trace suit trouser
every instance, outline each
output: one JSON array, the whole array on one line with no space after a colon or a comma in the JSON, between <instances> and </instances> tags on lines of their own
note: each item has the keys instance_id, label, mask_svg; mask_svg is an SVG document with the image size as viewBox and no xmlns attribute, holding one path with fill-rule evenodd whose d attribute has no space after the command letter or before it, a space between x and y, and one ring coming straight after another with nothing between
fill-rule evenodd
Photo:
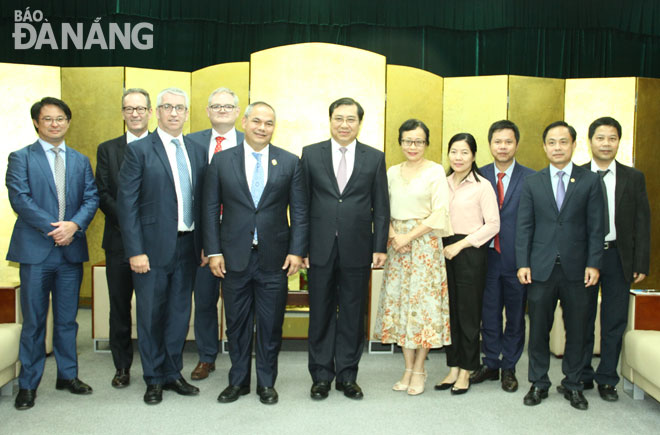
<instances>
[{"instance_id":1,"label":"suit trouser","mask_svg":"<svg viewBox=\"0 0 660 435\"><path fill-rule=\"evenodd\" d=\"M515 272L506 273L502 268L501 254L492 248L488 248L488 267L486 277L486 283L483 295L482 318L482 348L484 355L483 361L486 366L492 369L500 369L514 370L523 350L525 339L525 322L526 288L519 281ZM502 311L506 308L506 325L504 331Z\"/></svg>"},{"instance_id":2,"label":"suit trouser","mask_svg":"<svg viewBox=\"0 0 660 435\"><path fill-rule=\"evenodd\" d=\"M451 345L446 348L447 366L468 370L475 370L479 368L479 359L480 355L479 340L483 295L487 264L487 245L478 248L470 247L464 249L452 259L446 261L450 309ZM463 239L466 235L456 235L449 237L443 238L443 246L447 246Z\"/></svg>"},{"instance_id":3,"label":"suit trouser","mask_svg":"<svg viewBox=\"0 0 660 435\"><path fill-rule=\"evenodd\" d=\"M133 281L135 285L138 339L144 378L147 384L163 384L179 379L183 368L182 353L189 326L192 293L197 258L194 248L194 237L191 233L177 238L176 252L171 263L165 266L156 267L152 266L149 272L142 274L133 273Z\"/></svg>"},{"instance_id":4,"label":"suit trouser","mask_svg":"<svg viewBox=\"0 0 660 435\"><path fill-rule=\"evenodd\" d=\"M133 293L133 287L132 274L129 263L125 260L123 252L116 253L112 252L106 252L106 276L108 285L110 313L109 318L109 339L114 364L116 369L130 369L133 358L133 348L131 336L131 301Z\"/></svg>"},{"instance_id":5,"label":"suit trouser","mask_svg":"<svg viewBox=\"0 0 660 435\"><path fill-rule=\"evenodd\" d=\"M76 339L78 328L76 320L80 287L82 279L82 263L69 263L64 257L60 247L55 247L41 264L20 264L20 277L21 283L20 296L23 322L20 340L19 358L21 362L19 385L20 389L36 389L42 377L45 363L45 331L49 302L49 295L52 291L54 329L53 334L53 347L57 365L57 379L72 379L78 377L78 366L76 348Z\"/></svg>"},{"instance_id":6,"label":"suit trouser","mask_svg":"<svg viewBox=\"0 0 660 435\"><path fill-rule=\"evenodd\" d=\"M628 317L629 295L630 284L625 278L617 248L611 248L604 251L600 276L601 300L601 313L600 317L601 331L600 363L596 372L591 365L594 341L594 326L597 310L597 291L592 294L589 303L589 314L585 350L584 368L581 378L583 382L595 381L600 385L608 385L615 386L620 379L617 373L618 362L621 351L623 334L627 325Z\"/></svg>"},{"instance_id":7,"label":"suit trouser","mask_svg":"<svg viewBox=\"0 0 660 435\"><path fill-rule=\"evenodd\" d=\"M195 315L194 326L195 338L200 362L211 363L215 362L219 349L218 314L218 310L217 306L219 295L220 278L213 275L208 266L203 267L198 267L196 271L194 295L195 307Z\"/></svg>"},{"instance_id":8,"label":"suit trouser","mask_svg":"<svg viewBox=\"0 0 660 435\"><path fill-rule=\"evenodd\" d=\"M364 327L368 286L370 275L370 266L352 268L341 265L336 238L327 265L311 265L308 275L310 302L310 313L308 334L309 354L308 368L314 382L323 381L331 381L336 377L337 382L350 382L356 380L359 362L363 351L365 335Z\"/></svg>"},{"instance_id":9,"label":"suit trouser","mask_svg":"<svg viewBox=\"0 0 660 435\"><path fill-rule=\"evenodd\" d=\"M239 386L250 386L252 344L255 318L256 320L256 363L257 385L263 387L274 387L278 372L278 356L281 346L282 328L286 303L288 279L284 270L266 271L260 268L258 252L254 249L251 253L247 268L242 272L227 271L223 283L223 295L227 325L227 334L229 345L229 352L232 365L228 376L230 385Z\"/></svg>"},{"instance_id":10,"label":"suit trouser","mask_svg":"<svg viewBox=\"0 0 660 435\"><path fill-rule=\"evenodd\" d=\"M547 372L550 364L549 333L552 327L557 300L561 301L564 322L566 333L566 340L564 356L562 360L562 370L565 376L561 383L566 389L582 391L583 387L580 378L583 366L589 305L590 301L597 290L597 285L585 288L583 280L572 281L567 278L560 264L556 264L548 280L543 282L533 280L528 287L528 307L530 326L528 349L529 359L529 369L528 373L529 381L534 386L547 391L551 385Z\"/></svg>"}]
</instances>

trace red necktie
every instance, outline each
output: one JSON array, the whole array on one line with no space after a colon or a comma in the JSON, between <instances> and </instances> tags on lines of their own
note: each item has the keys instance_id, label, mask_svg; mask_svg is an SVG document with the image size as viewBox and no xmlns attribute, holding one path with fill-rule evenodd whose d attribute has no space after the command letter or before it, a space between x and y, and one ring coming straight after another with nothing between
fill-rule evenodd
<instances>
[{"instance_id":1,"label":"red necktie","mask_svg":"<svg viewBox=\"0 0 660 435\"><path fill-rule=\"evenodd\" d=\"M222 151L222 143L225 139L225 137L221 136L217 136L216 139L216 145L214 150L214 154L220 151Z\"/></svg>"},{"instance_id":2,"label":"red necktie","mask_svg":"<svg viewBox=\"0 0 660 435\"><path fill-rule=\"evenodd\" d=\"M498 174L497 189L498 203L500 210L503 204L504 198L504 189L502 179L507 174L500 172ZM495 236L494 243L494 247L497 252L501 254L500 244L499 233Z\"/></svg>"}]
</instances>

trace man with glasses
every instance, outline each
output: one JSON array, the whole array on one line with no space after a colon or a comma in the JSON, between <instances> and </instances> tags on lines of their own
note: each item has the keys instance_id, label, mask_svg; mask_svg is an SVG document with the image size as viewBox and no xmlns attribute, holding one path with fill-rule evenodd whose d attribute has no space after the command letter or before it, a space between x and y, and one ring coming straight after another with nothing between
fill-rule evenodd
<instances>
[{"instance_id":1,"label":"man with glasses","mask_svg":"<svg viewBox=\"0 0 660 435\"><path fill-rule=\"evenodd\" d=\"M183 367L182 353L190 317L192 290L196 265L200 262L201 244L200 203L202 183L207 162L205 150L195 142L185 139L181 133L189 115L189 97L182 89L168 88L159 93L157 100L158 127L154 133L127 146L119 175L119 185L117 197L117 209L125 253L132 271L136 297L138 340L144 376L147 387L144 400L148 405L162 402L162 390L172 390L181 395L197 395L199 390L186 382L180 373Z\"/></svg>"},{"instance_id":2,"label":"man with glasses","mask_svg":"<svg viewBox=\"0 0 660 435\"><path fill-rule=\"evenodd\" d=\"M21 305L23 316L19 357L21 364L19 379L19 392L15 400L15 409L24 410L33 407L45 364L45 331L50 292L52 296L54 320L53 343L57 366L56 389L82 395L92 394L92 388L78 378L78 366L76 345L78 300L83 271L82 263L88 260L88 248L85 233L98 207L99 199L89 159L66 144L64 137L69 127L72 114L67 104L57 98L45 97L31 107L31 116L39 138L35 143L10 154L6 176L10 203L17 216L6 259L20 263Z\"/></svg>"},{"instance_id":3,"label":"man with glasses","mask_svg":"<svg viewBox=\"0 0 660 435\"><path fill-rule=\"evenodd\" d=\"M194 298L195 302L194 329L199 358L198 363L190 375L192 380L201 380L207 378L210 372L215 371L215 362L219 348L218 319L217 305L219 297L220 278L213 275L208 267L204 266L197 269L195 280ZM208 162L210 163L215 153L232 148L243 142L244 134L235 129L235 123L239 115L240 110L238 96L230 89L222 87L211 92L208 101L207 114L213 128L190 134L186 137L195 141L208 149Z\"/></svg>"},{"instance_id":4,"label":"man with glasses","mask_svg":"<svg viewBox=\"0 0 660 435\"><path fill-rule=\"evenodd\" d=\"M122 112L127 130L124 134L99 145L97 152L96 180L100 198L100 208L105 215L105 224L102 245L106 255L106 274L109 292L110 314L109 325L110 331L109 340L116 372L111 382L112 387L121 388L130 385L130 369L133 358L133 348L131 338L131 302L133 291L133 285L130 267L125 256L118 219L116 202L118 185L118 176L127 144L148 136L148 125L152 112L149 94L144 89L133 88L124 90L122 98Z\"/></svg>"}]
</instances>

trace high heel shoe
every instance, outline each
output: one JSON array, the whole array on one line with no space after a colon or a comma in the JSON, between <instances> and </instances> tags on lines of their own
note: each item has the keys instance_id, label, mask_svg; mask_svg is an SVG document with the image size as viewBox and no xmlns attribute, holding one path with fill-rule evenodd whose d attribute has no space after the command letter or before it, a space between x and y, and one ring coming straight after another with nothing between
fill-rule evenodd
<instances>
[{"instance_id":1,"label":"high heel shoe","mask_svg":"<svg viewBox=\"0 0 660 435\"><path fill-rule=\"evenodd\" d=\"M423 382L420 390L414 387L410 386L407 390L407 394L413 396L419 395L423 393L425 389L425 385L424 385L426 381L428 376L426 372L427 371L421 372L416 372L412 371L413 375L422 375L423 377Z\"/></svg>"},{"instance_id":2,"label":"high heel shoe","mask_svg":"<svg viewBox=\"0 0 660 435\"><path fill-rule=\"evenodd\" d=\"M401 383L401 381L397 381L392 388L395 391L407 391L410 385ZM412 372L412 369L405 369L405 372Z\"/></svg>"},{"instance_id":3,"label":"high heel shoe","mask_svg":"<svg viewBox=\"0 0 660 435\"><path fill-rule=\"evenodd\" d=\"M440 391L449 389L454 386L455 382L451 382L453 383L444 383L436 384L434 387L434 389Z\"/></svg>"}]
</instances>

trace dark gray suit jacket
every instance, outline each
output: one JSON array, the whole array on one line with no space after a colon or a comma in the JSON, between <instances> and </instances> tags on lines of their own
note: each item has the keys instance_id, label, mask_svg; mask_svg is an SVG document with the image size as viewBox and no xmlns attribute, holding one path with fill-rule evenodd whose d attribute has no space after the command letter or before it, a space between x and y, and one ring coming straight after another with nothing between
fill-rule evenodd
<instances>
[{"instance_id":1,"label":"dark gray suit jacket","mask_svg":"<svg viewBox=\"0 0 660 435\"><path fill-rule=\"evenodd\" d=\"M206 129L186 135L186 138L190 139L196 142L204 147L208 150L212 134L212 129ZM238 145L242 143L244 139L244 133L236 130L236 144Z\"/></svg>"}]
</instances>

